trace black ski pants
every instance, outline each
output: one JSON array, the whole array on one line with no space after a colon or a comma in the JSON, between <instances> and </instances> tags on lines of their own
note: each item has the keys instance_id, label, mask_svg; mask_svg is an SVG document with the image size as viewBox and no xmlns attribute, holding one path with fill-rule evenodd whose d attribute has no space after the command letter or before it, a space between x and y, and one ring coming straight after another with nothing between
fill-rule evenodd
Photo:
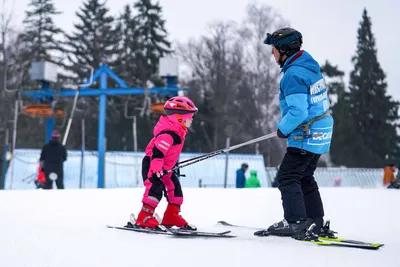
<instances>
[{"instance_id":1,"label":"black ski pants","mask_svg":"<svg viewBox=\"0 0 400 267\"><path fill-rule=\"evenodd\" d=\"M57 178L55 181L58 190L59 189L64 189L63 172L59 172L57 173L56 173L58 177ZM45 172L45 175L46 181L43 187L43 189L52 189L53 182L50 178L50 173Z\"/></svg>"},{"instance_id":2,"label":"black ski pants","mask_svg":"<svg viewBox=\"0 0 400 267\"><path fill-rule=\"evenodd\" d=\"M324 210L318 187L313 175L317 165L320 155L296 148L288 147L285 155L278 171L277 177L279 185L279 190L281 191L282 203L284 211L284 218L289 222L293 222L301 220L320 218L324 217Z\"/></svg>"},{"instance_id":3,"label":"black ski pants","mask_svg":"<svg viewBox=\"0 0 400 267\"><path fill-rule=\"evenodd\" d=\"M183 194L181 185L177 176L175 172L172 172L163 176L162 178L157 178L154 174L152 177L148 177L148 174L151 160L149 156L144 156L142 163L142 175L145 188L145 193L143 197L142 202L149 205L153 207L157 207L158 203L162 200L163 193L166 198L168 203L180 206L183 202Z\"/></svg>"}]
</instances>

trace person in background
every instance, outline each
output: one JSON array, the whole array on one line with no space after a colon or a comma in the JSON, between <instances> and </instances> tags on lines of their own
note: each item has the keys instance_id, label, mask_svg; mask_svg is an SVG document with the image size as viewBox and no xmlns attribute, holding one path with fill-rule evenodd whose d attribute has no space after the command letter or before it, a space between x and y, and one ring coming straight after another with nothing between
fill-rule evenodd
<instances>
[{"instance_id":1,"label":"person in background","mask_svg":"<svg viewBox=\"0 0 400 267\"><path fill-rule=\"evenodd\" d=\"M45 186L46 179L41 165L39 165L38 169L38 173L37 177L35 181L36 188L39 189L43 189Z\"/></svg>"},{"instance_id":2,"label":"person in background","mask_svg":"<svg viewBox=\"0 0 400 267\"><path fill-rule=\"evenodd\" d=\"M244 188L246 180L245 173L249 167L247 163L243 163L241 167L241 168L236 171L236 188Z\"/></svg>"},{"instance_id":3,"label":"person in background","mask_svg":"<svg viewBox=\"0 0 400 267\"><path fill-rule=\"evenodd\" d=\"M40 161L42 170L45 175L45 183L43 189L51 189L53 182L52 178L56 175L57 176L55 180L58 189L64 189L63 174L63 164L67 159L67 152L64 146L61 144L60 140L61 134L56 130L54 130L51 135L51 139L48 143L44 145L41 151Z\"/></svg>"},{"instance_id":4,"label":"person in background","mask_svg":"<svg viewBox=\"0 0 400 267\"><path fill-rule=\"evenodd\" d=\"M261 187L260 182L257 176L257 171L255 170L251 170L250 173L250 177L246 180L245 184L245 188L257 188Z\"/></svg>"},{"instance_id":5,"label":"person in background","mask_svg":"<svg viewBox=\"0 0 400 267\"><path fill-rule=\"evenodd\" d=\"M340 187L342 182L342 179L340 177L336 177L334 180L334 186L336 187Z\"/></svg>"},{"instance_id":6,"label":"person in background","mask_svg":"<svg viewBox=\"0 0 400 267\"><path fill-rule=\"evenodd\" d=\"M391 182L387 188L390 189L400 189L400 165L399 165L397 174L395 179Z\"/></svg>"},{"instance_id":7,"label":"person in background","mask_svg":"<svg viewBox=\"0 0 400 267\"><path fill-rule=\"evenodd\" d=\"M395 177L394 173L396 172L396 168L395 164L390 164L386 166L385 165L384 170L383 184L386 188L395 178Z\"/></svg>"}]
</instances>

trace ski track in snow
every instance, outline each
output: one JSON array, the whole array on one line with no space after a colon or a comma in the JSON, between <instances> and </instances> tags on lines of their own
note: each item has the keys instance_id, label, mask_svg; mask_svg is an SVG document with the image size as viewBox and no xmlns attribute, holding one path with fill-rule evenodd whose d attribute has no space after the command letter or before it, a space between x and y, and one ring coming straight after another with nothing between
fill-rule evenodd
<instances>
[{"instance_id":1,"label":"ski track in snow","mask_svg":"<svg viewBox=\"0 0 400 267\"><path fill-rule=\"evenodd\" d=\"M203 189L184 188L185 198L181 213L189 222L197 226L200 231L221 231L230 230L239 238L227 239L186 239L167 236L138 233L105 228L108 225L123 226L129 219L130 213L138 213L141 207L141 199L144 189L118 189L54 190L46 191L40 190L0 191L0 265L7 267L34 267L123 266L156 267L253 266L333 266L393 267L399 265L397 254L400 247L400 228L397 223L399 217L400 190L345 188L322 188L321 193L325 207L326 219L331 219L331 229L338 231L341 237L384 243L384 247L376 251L344 248L322 247L281 237L255 237L252 230L218 226L216 221L223 220L236 224L258 227L266 227L282 219L283 214L279 190L275 188L247 189ZM166 206L165 198L160 204L156 211L161 217Z\"/></svg>"}]
</instances>

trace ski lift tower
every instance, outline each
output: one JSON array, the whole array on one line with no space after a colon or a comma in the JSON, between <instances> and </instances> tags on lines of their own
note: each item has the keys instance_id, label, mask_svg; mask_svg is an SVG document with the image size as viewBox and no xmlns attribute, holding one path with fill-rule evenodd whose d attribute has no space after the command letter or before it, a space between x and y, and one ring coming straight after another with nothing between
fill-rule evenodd
<instances>
[{"instance_id":1,"label":"ski lift tower","mask_svg":"<svg viewBox=\"0 0 400 267\"><path fill-rule=\"evenodd\" d=\"M30 96L40 101L45 106L32 105L23 109L26 114L30 111L36 114L48 114L46 134L46 141L48 141L54 128L54 118L55 112L62 112L59 110L54 111L52 104L55 94L60 97L75 97L70 119L71 120L75 109L76 99L80 96L92 96L100 98L99 104L98 135L98 188L105 188L105 142L106 120L106 104L108 95L125 95L152 94L166 96L171 96L182 95L184 91L178 87L177 83L178 73L178 60L169 56L160 59L159 66L159 75L166 80L165 87L139 88L135 87L131 88L112 71L106 64L102 64L87 80L85 84L80 85L75 89L60 89L58 93L50 87L50 82L57 82L57 66L47 62L40 62L32 64L31 75L32 79L42 82L42 88L38 91L21 91L21 94ZM107 78L113 79L119 87L117 88L107 88ZM96 79L100 79L99 88L88 88ZM154 112L158 113L164 109L151 107ZM63 142L64 144L68 135L69 127L68 126Z\"/></svg>"},{"instance_id":2,"label":"ski lift tower","mask_svg":"<svg viewBox=\"0 0 400 267\"><path fill-rule=\"evenodd\" d=\"M42 86L41 87L42 95L37 98L39 104L28 105L24 107L24 113L31 116L36 117L46 117L46 143L50 140L52 131L53 131L55 118L63 117L65 115L63 110L59 109L54 109L54 99L53 94L49 96L50 84L53 83L57 83L58 67L56 64L50 62L44 61L39 62L33 62L31 66L30 72L30 76L31 80L41 82Z\"/></svg>"},{"instance_id":3,"label":"ski lift tower","mask_svg":"<svg viewBox=\"0 0 400 267\"><path fill-rule=\"evenodd\" d=\"M159 66L159 76L167 80L166 81L167 87L175 87L177 86L178 68L178 61L176 58L172 57L165 57L160 59Z\"/></svg>"}]
</instances>

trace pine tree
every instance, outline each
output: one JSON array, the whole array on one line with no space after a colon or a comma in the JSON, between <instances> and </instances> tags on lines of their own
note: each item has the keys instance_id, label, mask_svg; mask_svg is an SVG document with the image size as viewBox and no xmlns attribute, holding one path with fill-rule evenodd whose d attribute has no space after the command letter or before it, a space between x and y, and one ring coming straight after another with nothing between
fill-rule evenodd
<instances>
[{"instance_id":1,"label":"pine tree","mask_svg":"<svg viewBox=\"0 0 400 267\"><path fill-rule=\"evenodd\" d=\"M348 109L349 105L348 98L348 92L345 91L345 84L343 78L345 73L336 66L334 66L327 60L321 68L329 93L330 100L332 107L332 115L334 119L334 128L331 147L329 155L324 155L327 161L340 165L346 165L346 156L351 146L346 144L347 138L351 133L355 137L355 125L349 121L353 118L349 118Z\"/></svg>"},{"instance_id":2,"label":"pine tree","mask_svg":"<svg viewBox=\"0 0 400 267\"><path fill-rule=\"evenodd\" d=\"M352 114L350 96L350 92L345 92L339 95L338 94L337 102L332 108L332 115L334 119L334 127L330 152L330 159L335 165L351 167L361 167L354 160L355 154L358 153L357 149L359 149L357 143L360 141L357 123L355 118Z\"/></svg>"},{"instance_id":3,"label":"pine tree","mask_svg":"<svg viewBox=\"0 0 400 267\"><path fill-rule=\"evenodd\" d=\"M57 11L52 0L31 0L30 5L29 3L30 10L26 11L26 19L23 21L25 29L24 33L20 37L20 41L24 42L27 50L27 57L33 61L39 61L44 60L56 63L60 62L59 61L56 56L60 57L60 54L55 54L62 51L61 43L58 37L62 34L62 30L54 24L53 19L54 16L61 14L61 12Z\"/></svg>"},{"instance_id":4,"label":"pine tree","mask_svg":"<svg viewBox=\"0 0 400 267\"><path fill-rule=\"evenodd\" d=\"M338 100L332 98L337 98L345 92L345 84L343 79L345 74L343 71L338 68L338 66L334 66L328 61L327 60L323 66L321 66L321 71L323 74L329 91L330 101L332 104Z\"/></svg>"},{"instance_id":5,"label":"pine tree","mask_svg":"<svg viewBox=\"0 0 400 267\"><path fill-rule=\"evenodd\" d=\"M151 79L156 82L157 71L159 64L159 59L171 52L171 44L167 39L167 32L165 28L165 20L162 19L162 9L159 3L153 4L151 0L138 0L134 5L134 6L138 13L135 17L135 20L138 26L136 37L138 35L141 52L137 54L138 70L139 70L138 77L142 83L142 85L145 85L146 81Z\"/></svg>"},{"instance_id":6,"label":"pine tree","mask_svg":"<svg viewBox=\"0 0 400 267\"><path fill-rule=\"evenodd\" d=\"M60 64L63 51L61 40L63 31L53 23L53 17L62 13L57 11L52 0L31 0L28 6L28 11L26 11L26 16L23 22L24 28L22 32L17 37L17 46L12 49L16 52L15 53L11 53L9 58L13 63L14 71L19 74L19 84L26 90L38 87L36 82L31 81L29 72L32 62L37 61L47 61Z\"/></svg>"},{"instance_id":7,"label":"pine tree","mask_svg":"<svg viewBox=\"0 0 400 267\"><path fill-rule=\"evenodd\" d=\"M105 2L98 0L87 0L76 14L79 18L80 22L74 25L75 29L72 35L67 36L68 41L67 42L69 53L68 57L70 62L73 62L68 68L79 78L80 82L88 77L88 68L89 66L96 70L104 63L113 66L119 51L120 35L120 30L114 24L114 20L113 16L109 14L109 9L106 7Z\"/></svg>"},{"instance_id":8,"label":"pine tree","mask_svg":"<svg viewBox=\"0 0 400 267\"><path fill-rule=\"evenodd\" d=\"M119 53L116 58L117 62L115 70L120 77L129 85L133 87L147 87L147 81L151 81L157 86L164 85L158 74L159 59L170 52L170 43L166 40L167 34L164 26L165 22L162 18L162 10L158 3L153 5L150 0L140 0L133 4L133 10L130 5L126 5L120 18L119 23L119 28L122 34ZM135 101L131 101L129 101L130 111L135 111L137 122L138 149L142 151L149 140L148 139L152 134L152 129L159 116L139 116L138 108L142 107L144 100L144 96L140 95L134 95ZM110 140L110 144L120 142L124 148L131 149L132 140L131 129L132 120L121 117L118 122L114 121L114 129L119 131L116 139ZM121 99L113 99L116 105L120 104L124 105ZM130 105L134 102L136 105ZM123 101L127 101L126 97Z\"/></svg>"},{"instance_id":9,"label":"pine tree","mask_svg":"<svg viewBox=\"0 0 400 267\"><path fill-rule=\"evenodd\" d=\"M134 87L144 86L144 82L139 79L142 63L144 59L141 41L138 24L131 6L134 5L126 5L119 19L118 26L121 32L121 48L116 58L117 62L115 70L119 77L125 81L129 86ZM109 140L110 145L118 146L125 150L133 150L132 124L132 116L135 115L137 120L137 127L138 149L143 150L149 136L152 132L152 126L154 126L154 121L148 122L148 117L140 116L139 108L143 105L145 95L136 95L132 97L113 98L114 105L118 105L124 108L128 108L127 114L131 118L126 118L124 112L120 113L120 119L112 121L114 131L119 133L113 135Z\"/></svg>"},{"instance_id":10,"label":"pine tree","mask_svg":"<svg viewBox=\"0 0 400 267\"><path fill-rule=\"evenodd\" d=\"M343 93L345 89L345 84L343 80L344 72L338 69L338 67L333 65L327 60L324 65L321 66L321 72L323 73L324 79L328 89L330 102L331 104L331 109L334 110L338 99ZM334 148L335 145L332 143L331 149L329 154L325 154L321 156L321 159L318 165L320 167L332 166L331 154L335 154L336 150ZM333 141L337 140L336 135L338 135L338 131L333 131ZM335 123L337 119L337 112L333 112L332 116L334 117Z\"/></svg>"},{"instance_id":11,"label":"pine tree","mask_svg":"<svg viewBox=\"0 0 400 267\"><path fill-rule=\"evenodd\" d=\"M139 72L138 62L138 58L142 50L141 47L139 33L138 29L138 25L135 19L130 5L126 5L120 19L119 26L122 35L121 40L121 49L117 59L118 63L116 67L116 71L121 79L131 86L137 86L141 83L138 78Z\"/></svg>"},{"instance_id":12,"label":"pine tree","mask_svg":"<svg viewBox=\"0 0 400 267\"><path fill-rule=\"evenodd\" d=\"M76 13L76 15L79 19L78 23L74 24L74 30L71 35L66 35L66 47L68 51L68 61L67 69L74 76L71 81L75 84L85 82L90 73L88 69L92 68L96 70L103 64L107 64L112 69L115 65L117 56L119 52L119 47L121 39L121 34L119 29L104 0L86 0ZM112 100L109 96L107 108L107 149L115 149L112 142L109 142L110 138L110 133L113 129L113 124L116 120L116 107ZM86 121L98 121L98 100L95 98L88 98L84 105ZM97 148L97 131L98 127L97 123L86 123L87 138L86 142L89 149ZM113 81L108 79L108 87L114 87L115 85ZM93 87L99 88L98 79L93 85ZM70 139L74 139L73 135Z\"/></svg>"},{"instance_id":13,"label":"pine tree","mask_svg":"<svg viewBox=\"0 0 400 267\"><path fill-rule=\"evenodd\" d=\"M396 122L399 118L398 111L399 103L392 100L391 96L388 96L386 90L387 84L385 80L385 74L381 68L377 58L377 50L374 36L371 29L372 25L371 20L365 8L358 32L358 42L356 54L352 59L354 65L354 69L350 75L349 93L342 96L341 119L343 124L347 124L348 128L336 129L341 136L341 148L347 151L338 161L349 167L381 167L388 162L395 162L399 157L399 138L396 131L398 126Z\"/></svg>"}]
</instances>

